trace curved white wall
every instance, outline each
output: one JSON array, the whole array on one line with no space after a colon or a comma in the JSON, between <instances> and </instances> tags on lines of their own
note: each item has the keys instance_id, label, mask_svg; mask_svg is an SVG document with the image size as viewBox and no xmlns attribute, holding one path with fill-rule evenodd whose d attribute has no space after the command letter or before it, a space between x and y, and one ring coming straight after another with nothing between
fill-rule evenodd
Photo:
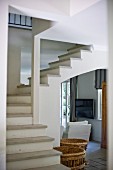
<instances>
[{"instance_id":1,"label":"curved white wall","mask_svg":"<svg viewBox=\"0 0 113 170\"><path fill-rule=\"evenodd\" d=\"M72 59L71 64L71 68L65 68L65 67L60 69L60 77L48 77L48 82L46 82L50 85L48 87L44 87L40 86L39 91L39 122L48 125L48 127L47 134L55 138L55 145L57 146L59 145L60 137L59 133L60 123L60 88L61 82L62 82L75 76L91 71L101 68L107 68L108 66L107 61L107 57L108 57L106 52L97 51L89 52L83 51L82 54L82 60L77 59ZM100 139L97 134L97 140L101 140Z\"/></svg>"}]
</instances>

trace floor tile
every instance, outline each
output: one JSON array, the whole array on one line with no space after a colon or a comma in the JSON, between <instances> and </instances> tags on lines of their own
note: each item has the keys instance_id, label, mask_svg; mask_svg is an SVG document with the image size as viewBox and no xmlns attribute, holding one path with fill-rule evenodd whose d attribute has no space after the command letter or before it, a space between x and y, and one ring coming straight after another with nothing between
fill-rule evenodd
<instances>
[{"instance_id":1,"label":"floor tile","mask_svg":"<svg viewBox=\"0 0 113 170\"><path fill-rule=\"evenodd\" d=\"M85 170L107 170L107 162L106 149L102 149L100 146L100 143L93 142L89 142L88 145L86 152L86 157L87 165L85 166Z\"/></svg>"}]
</instances>

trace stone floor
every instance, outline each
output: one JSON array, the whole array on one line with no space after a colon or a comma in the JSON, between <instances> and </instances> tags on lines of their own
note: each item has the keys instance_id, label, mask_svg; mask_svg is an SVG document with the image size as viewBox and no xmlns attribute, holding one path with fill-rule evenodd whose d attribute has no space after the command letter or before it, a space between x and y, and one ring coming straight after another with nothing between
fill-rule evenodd
<instances>
[{"instance_id":1,"label":"stone floor","mask_svg":"<svg viewBox=\"0 0 113 170\"><path fill-rule=\"evenodd\" d=\"M95 142L91 141L93 142L89 142L86 152L86 158L87 164L85 168L85 170L107 170L107 153L106 149L103 149L101 148L99 143Z\"/></svg>"}]
</instances>

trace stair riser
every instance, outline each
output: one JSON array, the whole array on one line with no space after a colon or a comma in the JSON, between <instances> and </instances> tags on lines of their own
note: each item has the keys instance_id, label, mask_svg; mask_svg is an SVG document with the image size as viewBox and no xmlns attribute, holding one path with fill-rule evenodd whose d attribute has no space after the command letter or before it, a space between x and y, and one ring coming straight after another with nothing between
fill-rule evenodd
<instances>
[{"instance_id":1,"label":"stair riser","mask_svg":"<svg viewBox=\"0 0 113 170\"><path fill-rule=\"evenodd\" d=\"M7 130L7 139L16 138L21 138L30 137L45 136L46 135L46 131L43 127L43 129L31 129L17 130Z\"/></svg>"},{"instance_id":2,"label":"stair riser","mask_svg":"<svg viewBox=\"0 0 113 170\"><path fill-rule=\"evenodd\" d=\"M80 58L81 54L79 51L78 53L66 55L67 56L62 56L60 57L59 55L59 60L67 59L74 58Z\"/></svg>"},{"instance_id":3,"label":"stair riser","mask_svg":"<svg viewBox=\"0 0 113 170\"><path fill-rule=\"evenodd\" d=\"M7 125L23 125L32 124L32 117L16 117L12 118L7 118Z\"/></svg>"},{"instance_id":4,"label":"stair riser","mask_svg":"<svg viewBox=\"0 0 113 170\"><path fill-rule=\"evenodd\" d=\"M35 168L53 165L58 164L60 164L60 156L52 156L50 157L41 158L35 159L25 160L21 161L9 162L7 164L7 170L23 170L33 168Z\"/></svg>"},{"instance_id":5,"label":"stair riser","mask_svg":"<svg viewBox=\"0 0 113 170\"><path fill-rule=\"evenodd\" d=\"M31 93L31 87L20 87L19 89L18 87L18 92L16 93L21 94L26 94Z\"/></svg>"},{"instance_id":6,"label":"stair riser","mask_svg":"<svg viewBox=\"0 0 113 170\"><path fill-rule=\"evenodd\" d=\"M43 84L48 84L48 77L41 77L40 79L40 83Z\"/></svg>"},{"instance_id":7,"label":"stair riser","mask_svg":"<svg viewBox=\"0 0 113 170\"><path fill-rule=\"evenodd\" d=\"M59 73L59 69L57 68L58 69L54 69L46 71L40 72L40 76L43 76L47 74L53 74L58 75Z\"/></svg>"},{"instance_id":8,"label":"stair riser","mask_svg":"<svg viewBox=\"0 0 113 170\"><path fill-rule=\"evenodd\" d=\"M31 113L31 106L7 106L7 113Z\"/></svg>"},{"instance_id":9,"label":"stair riser","mask_svg":"<svg viewBox=\"0 0 113 170\"><path fill-rule=\"evenodd\" d=\"M9 97L8 95L8 99L7 102L10 103L31 103L31 96L11 96Z\"/></svg>"},{"instance_id":10,"label":"stair riser","mask_svg":"<svg viewBox=\"0 0 113 170\"><path fill-rule=\"evenodd\" d=\"M51 68L53 67L66 66L70 66L70 60L61 62L55 63L53 63L49 64Z\"/></svg>"},{"instance_id":11,"label":"stair riser","mask_svg":"<svg viewBox=\"0 0 113 170\"><path fill-rule=\"evenodd\" d=\"M32 152L37 151L48 150L53 148L53 141L46 141L48 142L43 142L33 143L29 143L19 144L7 145L7 154L21 153Z\"/></svg>"}]
</instances>

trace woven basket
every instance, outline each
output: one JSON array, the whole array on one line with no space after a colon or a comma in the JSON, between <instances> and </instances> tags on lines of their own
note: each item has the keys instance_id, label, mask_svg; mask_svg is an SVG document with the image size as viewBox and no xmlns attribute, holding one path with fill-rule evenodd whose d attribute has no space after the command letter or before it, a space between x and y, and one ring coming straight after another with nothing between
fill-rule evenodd
<instances>
[{"instance_id":1,"label":"woven basket","mask_svg":"<svg viewBox=\"0 0 113 170\"><path fill-rule=\"evenodd\" d=\"M87 140L83 139L69 138L63 138L62 140L61 138L60 145L63 146L70 146L82 148L86 150L88 142Z\"/></svg>"},{"instance_id":2,"label":"woven basket","mask_svg":"<svg viewBox=\"0 0 113 170\"><path fill-rule=\"evenodd\" d=\"M59 147L55 147L54 149L58 151L62 152L61 159L61 163L66 166L71 168L71 170L75 170L84 169L85 165L85 150L81 148L77 147L76 149L76 147L72 148L74 147L65 146L61 146Z\"/></svg>"}]
</instances>

